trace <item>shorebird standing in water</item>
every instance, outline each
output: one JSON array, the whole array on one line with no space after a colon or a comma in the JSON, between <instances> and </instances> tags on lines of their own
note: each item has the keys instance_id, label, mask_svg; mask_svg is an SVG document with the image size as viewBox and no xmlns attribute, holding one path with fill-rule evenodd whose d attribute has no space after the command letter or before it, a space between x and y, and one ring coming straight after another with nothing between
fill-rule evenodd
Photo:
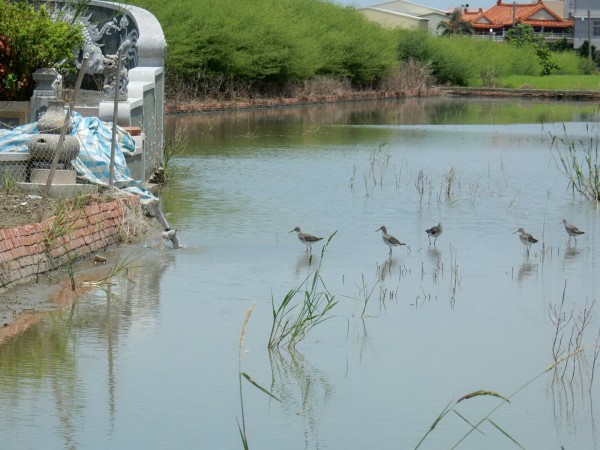
<instances>
[{"instance_id":1,"label":"shorebird standing in water","mask_svg":"<svg viewBox=\"0 0 600 450\"><path fill-rule=\"evenodd\" d=\"M425 230L428 236L430 246L431 244L430 238L434 236L434 247L438 237L442 234L443 230L442 225L440 222L437 226L434 226L426 230Z\"/></svg>"},{"instance_id":2,"label":"shorebird standing in water","mask_svg":"<svg viewBox=\"0 0 600 450\"><path fill-rule=\"evenodd\" d=\"M520 228L514 232L512 234L519 233L519 237L521 242L526 246L526 253L529 254L529 249L531 245L538 242L538 240L534 238L531 234L525 232L524 228Z\"/></svg>"},{"instance_id":3,"label":"shorebird standing in water","mask_svg":"<svg viewBox=\"0 0 600 450\"><path fill-rule=\"evenodd\" d=\"M571 224L567 223L566 219L563 219L560 223L564 224L565 229L567 233L569 236L569 244L570 242L571 237L575 237L575 242L577 242L577 236L583 234L584 234L584 232L580 230L575 226Z\"/></svg>"},{"instance_id":4,"label":"shorebird standing in water","mask_svg":"<svg viewBox=\"0 0 600 450\"><path fill-rule=\"evenodd\" d=\"M381 226L379 229L375 230L376 232L381 230L382 232L382 239L385 244L389 246L389 254L391 257L392 253L392 247L395 246L399 246L406 245L405 243L401 242L396 238L395 237L388 234L385 226Z\"/></svg>"},{"instance_id":5,"label":"shorebird standing in water","mask_svg":"<svg viewBox=\"0 0 600 450\"><path fill-rule=\"evenodd\" d=\"M306 245L306 251L312 251L312 249L311 244L319 241L323 239L320 237L316 237L310 234L301 232L301 230L299 227L295 227L294 229L290 231L290 233L295 231L299 240Z\"/></svg>"}]
</instances>

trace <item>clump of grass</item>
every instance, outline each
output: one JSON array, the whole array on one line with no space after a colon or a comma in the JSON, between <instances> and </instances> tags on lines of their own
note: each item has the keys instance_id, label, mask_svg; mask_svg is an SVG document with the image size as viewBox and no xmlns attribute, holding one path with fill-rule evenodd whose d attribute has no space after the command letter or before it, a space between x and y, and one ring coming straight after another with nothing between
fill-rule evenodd
<instances>
[{"instance_id":1,"label":"clump of grass","mask_svg":"<svg viewBox=\"0 0 600 450\"><path fill-rule=\"evenodd\" d=\"M74 224L78 217L69 217L71 212L74 210L65 202L60 202L56 207L54 219L52 223L45 233L44 238L44 243L46 252L50 251L56 242L74 229Z\"/></svg>"},{"instance_id":2,"label":"clump of grass","mask_svg":"<svg viewBox=\"0 0 600 450\"><path fill-rule=\"evenodd\" d=\"M174 133L166 139L163 155L162 164L151 177L150 182L158 184L167 184L177 177L182 176L188 173L192 166L191 165L187 168L183 170L174 164L174 159L183 154L187 145L188 139L186 136L187 132L185 128L176 127Z\"/></svg>"},{"instance_id":3,"label":"clump of grass","mask_svg":"<svg viewBox=\"0 0 600 450\"><path fill-rule=\"evenodd\" d=\"M16 190L17 186L17 184L10 171L6 170L4 172L4 190L7 194L11 194Z\"/></svg>"},{"instance_id":4,"label":"clump of grass","mask_svg":"<svg viewBox=\"0 0 600 450\"><path fill-rule=\"evenodd\" d=\"M391 154L386 149L387 144L381 144L371 152L370 157L370 176L372 179L374 185L380 184L378 185L382 187L385 174L387 170L391 156Z\"/></svg>"},{"instance_id":5,"label":"clump of grass","mask_svg":"<svg viewBox=\"0 0 600 450\"><path fill-rule=\"evenodd\" d=\"M305 80L302 83L292 84L287 88L291 91L289 94L295 97L303 98L313 96L317 96L334 95L341 96L346 94L352 92L351 80L343 77L321 76L315 76L315 77Z\"/></svg>"},{"instance_id":6,"label":"clump of grass","mask_svg":"<svg viewBox=\"0 0 600 450\"><path fill-rule=\"evenodd\" d=\"M456 258L456 252L451 245L451 269L450 273L451 277L451 298L450 303L453 308L455 306L456 298L457 287L460 287L461 279L459 275L459 267Z\"/></svg>"},{"instance_id":7,"label":"clump of grass","mask_svg":"<svg viewBox=\"0 0 600 450\"><path fill-rule=\"evenodd\" d=\"M447 199L450 200L450 199L452 195L452 191L453 185L456 180L456 175L455 171L453 167L451 167L447 173L445 175L445 194Z\"/></svg>"},{"instance_id":8,"label":"clump of grass","mask_svg":"<svg viewBox=\"0 0 600 450\"><path fill-rule=\"evenodd\" d=\"M438 195L438 204L442 204L442 197L445 198L446 203L450 204L454 203L453 196L453 188L457 181L456 172L452 166L443 176L443 182L440 188L440 191Z\"/></svg>"},{"instance_id":9,"label":"clump of grass","mask_svg":"<svg viewBox=\"0 0 600 450\"><path fill-rule=\"evenodd\" d=\"M68 263L69 270L72 271L72 260L66 246L65 237L75 229L74 223L81 217L80 211L76 214L71 204L66 201L60 201L56 207L54 219L52 223L44 234L44 251L48 260L52 262L52 251L57 245L63 247L69 260ZM71 282L74 283L74 278L70 272Z\"/></svg>"},{"instance_id":10,"label":"clump of grass","mask_svg":"<svg viewBox=\"0 0 600 450\"><path fill-rule=\"evenodd\" d=\"M358 297L354 298L357 300L361 300L363 304L361 314L361 318L365 316L367 306L369 303L371 298L374 291L377 286L377 282L369 290L369 287L365 280L364 274L362 274L361 279L361 285L354 283L358 290Z\"/></svg>"},{"instance_id":11,"label":"clump of grass","mask_svg":"<svg viewBox=\"0 0 600 450\"><path fill-rule=\"evenodd\" d=\"M500 87L501 83L501 75L500 71L496 68L492 67L488 67L480 71L480 78L483 86L489 88L495 88Z\"/></svg>"},{"instance_id":12,"label":"clump of grass","mask_svg":"<svg viewBox=\"0 0 600 450\"><path fill-rule=\"evenodd\" d=\"M424 174L423 170L420 170L415 181L415 187L419 196L419 207L422 208L422 204L424 195L427 190L428 194L429 200L429 205L431 205L431 199L433 188L433 184L431 180L428 176Z\"/></svg>"},{"instance_id":13,"label":"clump of grass","mask_svg":"<svg viewBox=\"0 0 600 450\"><path fill-rule=\"evenodd\" d=\"M278 306L272 301L273 322L268 344L269 349L285 346L289 349L294 349L298 342L302 341L313 328L331 318L331 312L337 303L336 299L327 289L320 274L320 269L323 259L324 253L330 242L337 232L333 232L321 250L321 259L318 268L303 281L300 286L289 291ZM298 297L302 300L297 301Z\"/></svg>"},{"instance_id":14,"label":"clump of grass","mask_svg":"<svg viewBox=\"0 0 600 450\"><path fill-rule=\"evenodd\" d=\"M574 349L583 348L584 335L592 322L592 313L595 303L595 299L590 303L586 303L582 310L577 311L575 307L567 308L565 304L566 296L566 279L560 303L549 305L549 316L554 328L554 337L552 347L552 354L555 362L563 359L565 355L574 355L579 356L579 353L574 353ZM574 357L567 357L565 361L564 367L561 373L555 372L555 377L553 381L567 381L572 383L576 377L577 373L577 368L582 368L582 363L586 362L585 358L578 360ZM600 328L596 340L595 350L592 359L588 364L591 371L589 389L591 390L593 380L599 351L598 346L598 338L600 335ZM571 376L566 376L568 371ZM584 377L578 376L579 380Z\"/></svg>"},{"instance_id":15,"label":"clump of grass","mask_svg":"<svg viewBox=\"0 0 600 450\"><path fill-rule=\"evenodd\" d=\"M555 150L554 158L558 168L567 178L571 189L573 193L578 192L587 199L591 200L600 201L600 156L599 152L600 142L600 133L597 128L593 130L587 125L586 130L588 136L584 139L575 140L569 139L565 127L563 138L551 134L551 149Z\"/></svg>"},{"instance_id":16,"label":"clump of grass","mask_svg":"<svg viewBox=\"0 0 600 450\"><path fill-rule=\"evenodd\" d=\"M415 187L419 196L419 202L420 206L422 206L422 202L425 190L425 177L423 171L421 170L418 175L415 182Z\"/></svg>"}]
</instances>

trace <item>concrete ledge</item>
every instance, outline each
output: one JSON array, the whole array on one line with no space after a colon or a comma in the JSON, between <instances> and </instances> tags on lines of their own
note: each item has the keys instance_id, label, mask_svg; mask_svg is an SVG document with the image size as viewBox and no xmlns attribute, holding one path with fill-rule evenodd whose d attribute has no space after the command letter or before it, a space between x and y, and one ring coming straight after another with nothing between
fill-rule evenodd
<instances>
[{"instance_id":1,"label":"concrete ledge","mask_svg":"<svg viewBox=\"0 0 600 450\"><path fill-rule=\"evenodd\" d=\"M29 160L29 154L27 151L26 153L20 152L0 152L0 163L5 162L28 162Z\"/></svg>"},{"instance_id":2,"label":"concrete ledge","mask_svg":"<svg viewBox=\"0 0 600 450\"><path fill-rule=\"evenodd\" d=\"M55 170L53 177L52 184L61 185L76 185L76 172L73 170ZM32 184L46 184L51 171L50 169L32 169L30 177Z\"/></svg>"},{"instance_id":3,"label":"concrete ledge","mask_svg":"<svg viewBox=\"0 0 600 450\"><path fill-rule=\"evenodd\" d=\"M51 184L49 195L54 198L69 197L73 197L80 195L94 194L98 192L98 186L93 184ZM39 195L44 192L46 185L45 183L36 183L18 182L17 185L20 189L27 193Z\"/></svg>"}]
</instances>

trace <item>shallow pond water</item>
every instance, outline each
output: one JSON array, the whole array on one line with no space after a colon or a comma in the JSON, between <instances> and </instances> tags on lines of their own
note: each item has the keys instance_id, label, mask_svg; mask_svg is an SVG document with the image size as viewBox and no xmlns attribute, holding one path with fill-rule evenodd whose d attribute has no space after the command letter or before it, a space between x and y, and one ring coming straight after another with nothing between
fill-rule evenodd
<instances>
[{"instance_id":1,"label":"shallow pond water","mask_svg":"<svg viewBox=\"0 0 600 450\"><path fill-rule=\"evenodd\" d=\"M414 449L446 406L456 406L422 442L420 449L451 448L464 437L458 448L532 448L598 449L598 372L591 369L599 330L599 215L595 204L572 195L549 144L553 136L588 139L597 135L598 109L594 104L524 100L411 99L171 117L165 123L168 136L180 136L172 161L177 174L161 195L171 226L178 228L184 248L173 252L152 236L142 245L111 249L112 260L123 254L137 258L126 278L116 278L115 284L84 294L69 310L52 313L37 325L0 346L0 430L3 448L182 448L225 449L242 448L238 424L244 423L250 448ZM266 350L273 320L272 307L319 270L318 293L329 292L337 301L329 319L314 328L294 349ZM324 238L308 253L291 230L295 227ZM394 248L391 258L378 230L381 225L407 245ZM554 361L553 353L565 355L579 345L592 346L543 374ZM522 226L539 240L527 254L515 231ZM568 245L562 218L586 231ZM434 246L429 244L425 229L442 222L444 231ZM243 379L240 399L239 372L244 372L281 401L275 400ZM480 389L511 399L509 404L492 395L481 395L455 404L451 402ZM251 304L255 306L248 320L240 358L240 330ZM481 426L474 433L467 421ZM565 320L557 329L556 316Z\"/></svg>"}]
</instances>

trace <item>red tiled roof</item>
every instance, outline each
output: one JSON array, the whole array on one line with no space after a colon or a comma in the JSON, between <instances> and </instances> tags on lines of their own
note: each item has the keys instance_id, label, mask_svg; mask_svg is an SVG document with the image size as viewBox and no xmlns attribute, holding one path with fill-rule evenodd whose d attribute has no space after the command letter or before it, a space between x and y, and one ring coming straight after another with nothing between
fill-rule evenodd
<instances>
[{"instance_id":1,"label":"red tiled roof","mask_svg":"<svg viewBox=\"0 0 600 450\"><path fill-rule=\"evenodd\" d=\"M515 4L511 3L503 4L501 0L497 0L497 4L493 6L484 12L464 11L462 16L462 20L471 22L475 29L501 28L507 26L511 26L519 23L528 24L535 27L556 28L567 28L575 26L573 21L565 20L543 4L542 0L535 3L523 4ZM541 11L542 11L551 18L545 21L531 18Z\"/></svg>"}]
</instances>

